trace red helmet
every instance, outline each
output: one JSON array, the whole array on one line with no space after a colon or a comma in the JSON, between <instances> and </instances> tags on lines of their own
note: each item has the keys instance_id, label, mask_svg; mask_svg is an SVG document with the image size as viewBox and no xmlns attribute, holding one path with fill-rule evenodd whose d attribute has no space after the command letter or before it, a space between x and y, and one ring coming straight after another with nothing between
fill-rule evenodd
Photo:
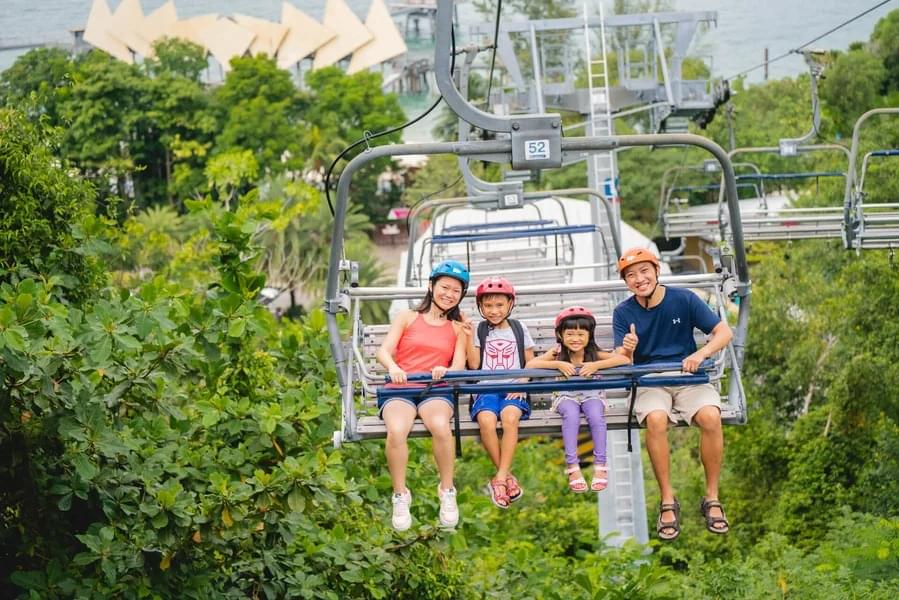
<instances>
[{"instance_id":1,"label":"red helmet","mask_svg":"<svg viewBox=\"0 0 899 600\"><path fill-rule=\"evenodd\" d=\"M642 262L649 262L653 264L659 269L660 263L658 257L651 251L645 248L635 247L625 251L618 261L618 269L621 277L624 277L623 271L628 266Z\"/></svg>"},{"instance_id":2,"label":"red helmet","mask_svg":"<svg viewBox=\"0 0 899 600\"><path fill-rule=\"evenodd\" d=\"M593 314L587 309L581 306L572 306L562 310L555 318L555 328L558 330L563 321L569 318L576 317L585 317L589 319L593 322L593 327L595 327L596 320Z\"/></svg>"},{"instance_id":3,"label":"red helmet","mask_svg":"<svg viewBox=\"0 0 899 600\"><path fill-rule=\"evenodd\" d=\"M491 294L503 294L509 296L512 301L516 296L514 288L508 280L502 277L496 276L492 276L485 279L477 286L476 293L476 301L480 301L481 296Z\"/></svg>"}]
</instances>

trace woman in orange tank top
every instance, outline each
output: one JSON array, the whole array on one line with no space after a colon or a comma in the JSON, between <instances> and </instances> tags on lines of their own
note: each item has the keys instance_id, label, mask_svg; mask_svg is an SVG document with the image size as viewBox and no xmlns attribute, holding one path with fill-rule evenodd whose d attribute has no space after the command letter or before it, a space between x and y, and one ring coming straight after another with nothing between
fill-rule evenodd
<instances>
[{"instance_id":1,"label":"woman in orange tank top","mask_svg":"<svg viewBox=\"0 0 899 600\"><path fill-rule=\"evenodd\" d=\"M388 369L392 387L406 387L408 372L430 372L433 380L440 379L450 370L465 369L466 351L471 328L459 309L459 305L467 290L470 276L465 266L455 261L445 261L436 266L430 276L427 295L416 309L405 311L397 316L377 353L377 360ZM438 496L440 501L439 522L442 527L455 527L459 518L453 476L455 455L450 423L453 413L452 398L430 396L423 399L389 397L379 403L380 414L386 425L386 456L393 487L393 505L392 526L399 532L411 527L411 493L406 486L406 468L408 461L408 436L417 415L431 434L433 452L439 473Z\"/></svg>"}]
</instances>

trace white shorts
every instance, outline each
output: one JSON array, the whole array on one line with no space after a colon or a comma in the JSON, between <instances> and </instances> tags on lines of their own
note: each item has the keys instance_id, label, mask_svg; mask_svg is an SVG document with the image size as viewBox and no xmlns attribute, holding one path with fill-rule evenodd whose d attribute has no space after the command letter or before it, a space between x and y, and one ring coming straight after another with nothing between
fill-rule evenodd
<instances>
[{"instance_id":1,"label":"white shorts","mask_svg":"<svg viewBox=\"0 0 899 600\"><path fill-rule=\"evenodd\" d=\"M688 425L692 425L692 419L698 411L706 406L714 406L720 410L721 406L720 396L716 388L710 383L693 385L677 386L638 387L634 410L637 421L642 424L649 413L661 410L665 412L672 423L678 423L677 415L681 417ZM659 375L670 375L670 373L664 373Z\"/></svg>"}]
</instances>

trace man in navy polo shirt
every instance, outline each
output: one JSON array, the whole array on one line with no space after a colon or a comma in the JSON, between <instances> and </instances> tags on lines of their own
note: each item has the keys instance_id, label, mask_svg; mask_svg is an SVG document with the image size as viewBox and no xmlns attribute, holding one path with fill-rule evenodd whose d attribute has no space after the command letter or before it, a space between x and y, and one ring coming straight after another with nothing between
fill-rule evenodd
<instances>
[{"instance_id":1,"label":"man in navy polo shirt","mask_svg":"<svg viewBox=\"0 0 899 600\"><path fill-rule=\"evenodd\" d=\"M652 252L644 248L633 248L625 252L618 262L619 272L633 295L618 305L613 314L614 345L622 351L624 336L634 334L639 340L633 355L634 365L668 362L681 362L683 372L694 373L701 363L727 345L732 337L731 328L692 291L658 284L660 262ZM723 438L720 413L720 396L712 384L638 388L634 412L638 421L646 424L646 446L661 493L657 532L662 540L673 540L680 534L680 506L671 487L668 436L668 422L677 423L676 414L688 423L698 426L701 432L700 453L706 476L706 494L701 502L700 509L710 532L722 534L728 531L729 525L718 497L718 481L723 458ZM694 327L712 336L707 344L697 351L694 337Z\"/></svg>"}]
</instances>

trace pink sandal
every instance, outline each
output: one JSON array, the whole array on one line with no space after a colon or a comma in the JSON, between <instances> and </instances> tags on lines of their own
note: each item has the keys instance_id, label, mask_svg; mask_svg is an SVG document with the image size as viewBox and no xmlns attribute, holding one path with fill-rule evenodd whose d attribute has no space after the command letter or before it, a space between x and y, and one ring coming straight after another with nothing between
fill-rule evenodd
<instances>
[{"instance_id":1,"label":"pink sandal","mask_svg":"<svg viewBox=\"0 0 899 600\"><path fill-rule=\"evenodd\" d=\"M520 499L523 495L523 489L521 488L517 479L514 475L510 474L506 480L506 484L508 493L509 501L514 502Z\"/></svg>"},{"instance_id":2,"label":"pink sandal","mask_svg":"<svg viewBox=\"0 0 899 600\"><path fill-rule=\"evenodd\" d=\"M580 473L580 466L576 464L570 466L565 470L569 477L568 485L570 490L575 493L582 493L587 491L588 487L586 481L582 475L572 480L570 476L575 473Z\"/></svg>"},{"instance_id":3,"label":"pink sandal","mask_svg":"<svg viewBox=\"0 0 899 600\"><path fill-rule=\"evenodd\" d=\"M488 485L490 491L491 501L499 508L504 509L508 509L510 504L510 499L507 492L507 486L506 482L498 479L492 479Z\"/></svg>"},{"instance_id":4,"label":"pink sandal","mask_svg":"<svg viewBox=\"0 0 899 600\"><path fill-rule=\"evenodd\" d=\"M590 487L591 491L599 492L607 488L608 482L608 467L603 464L594 464L594 475L591 481Z\"/></svg>"}]
</instances>

